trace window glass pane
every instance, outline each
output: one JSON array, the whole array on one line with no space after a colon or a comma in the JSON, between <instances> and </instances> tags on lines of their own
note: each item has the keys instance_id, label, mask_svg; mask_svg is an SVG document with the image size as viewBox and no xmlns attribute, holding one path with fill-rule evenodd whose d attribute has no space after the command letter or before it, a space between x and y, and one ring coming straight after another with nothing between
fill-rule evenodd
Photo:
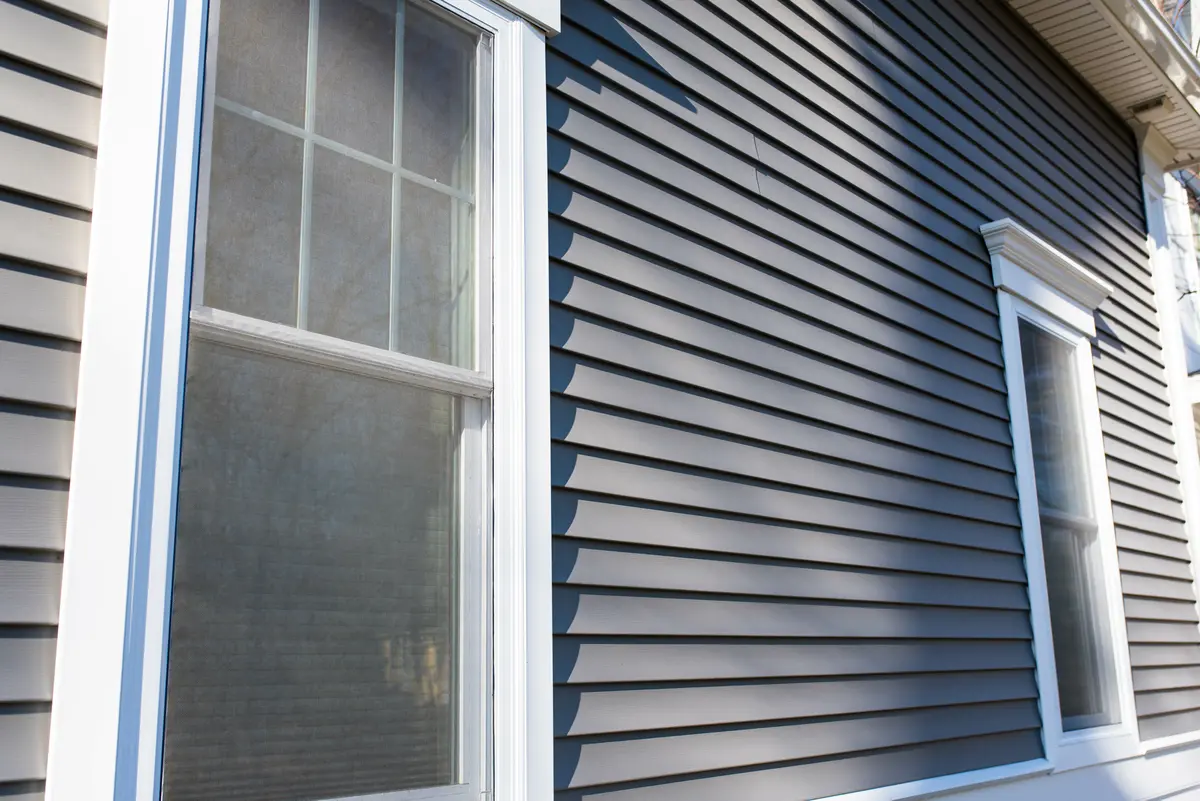
<instances>
[{"instance_id":1,"label":"window glass pane","mask_svg":"<svg viewBox=\"0 0 1200 801\"><path fill-rule=\"evenodd\" d=\"M300 240L302 140L218 108L212 126L212 159L204 267L204 305L287 325L296 324L298 261Z\"/></svg>"},{"instance_id":2,"label":"window glass pane","mask_svg":"<svg viewBox=\"0 0 1200 801\"><path fill-rule=\"evenodd\" d=\"M1039 505L1077 516L1092 517L1085 468L1086 462L1082 446L1082 428L1079 418L1078 396L1073 349L1060 339L1023 320L1021 324L1021 341L1029 416L1036 469Z\"/></svg>"},{"instance_id":3,"label":"window glass pane","mask_svg":"<svg viewBox=\"0 0 1200 801\"><path fill-rule=\"evenodd\" d=\"M403 166L426 177L464 189L471 188L474 153L475 54L479 36L409 2L406 7L404 50L403 135Z\"/></svg>"},{"instance_id":4,"label":"window glass pane","mask_svg":"<svg viewBox=\"0 0 1200 801\"><path fill-rule=\"evenodd\" d=\"M1088 476L1073 347L1031 323L1020 320L1020 338L1051 618L1051 624L1064 730L1071 731L1116 723L1119 719L1101 559L1096 526L1087 489Z\"/></svg>"},{"instance_id":5,"label":"window glass pane","mask_svg":"<svg viewBox=\"0 0 1200 801\"><path fill-rule=\"evenodd\" d=\"M448 784L454 782L456 622L457 467L461 402L448 396L193 340L189 349L179 487L164 749L165 800L292 801L335 798Z\"/></svg>"},{"instance_id":6,"label":"window glass pane","mask_svg":"<svg viewBox=\"0 0 1200 801\"><path fill-rule=\"evenodd\" d=\"M305 84L309 18L309 0L225 0L219 6L219 47L216 71L216 91L219 96L297 126L303 126L305 102Z\"/></svg>"},{"instance_id":7,"label":"window glass pane","mask_svg":"<svg viewBox=\"0 0 1200 801\"><path fill-rule=\"evenodd\" d=\"M393 147L396 44L395 30L398 5L394 0L322 0L319 7L315 110L317 133L357 150L390 162L393 157Z\"/></svg>"},{"instance_id":8,"label":"window glass pane","mask_svg":"<svg viewBox=\"0 0 1200 801\"><path fill-rule=\"evenodd\" d=\"M405 179L401 194L401 231L397 311L396 318L398 350L424 358L466 367L474 366L473 334L474 330L473 217L471 204Z\"/></svg>"},{"instance_id":9,"label":"window glass pane","mask_svg":"<svg viewBox=\"0 0 1200 801\"><path fill-rule=\"evenodd\" d=\"M388 347L392 174L317 146L314 155L311 263L309 277L308 326L312 331L383 348Z\"/></svg>"},{"instance_id":10,"label":"window glass pane","mask_svg":"<svg viewBox=\"0 0 1200 801\"><path fill-rule=\"evenodd\" d=\"M241 50L224 60L206 133L212 141L209 208L200 214L208 244L201 304L466 368L475 368L476 257L480 222L475 182L476 162L481 159L475 116L491 97L476 97L480 56L490 54L479 31L411 0L305 0L303 20L290 17L265 38L295 36L314 19L315 48L265 42L261 57ZM299 111L260 89L286 57L291 59L287 82L301 74ZM235 7L210 34L209 47L246 49L242 30L226 30L252 12L230 0L221 7ZM286 5L261 11L247 24L262 33ZM315 105L306 120L303 103L306 92ZM398 85L403 86L400 108L395 105Z\"/></svg>"}]
</instances>

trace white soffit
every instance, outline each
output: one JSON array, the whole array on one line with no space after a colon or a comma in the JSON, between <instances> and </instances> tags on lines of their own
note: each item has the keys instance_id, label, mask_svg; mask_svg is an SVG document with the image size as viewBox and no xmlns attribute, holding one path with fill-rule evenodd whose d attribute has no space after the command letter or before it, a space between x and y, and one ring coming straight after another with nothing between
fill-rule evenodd
<instances>
[{"instance_id":1,"label":"white soffit","mask_svg":"<svg viewBox=\"0 0 1200 801\"><path fill-rule=\"evenodd\" d=\"M1174 150L1172 166L1187 166L1200 160L1200 63L1149 0L1009 0L1009 4L1125 119L1134 123L1136 109L1163 99L1167 102L1143 114L1142 122L1152 123Z\"/></svg>"}]
</instances>

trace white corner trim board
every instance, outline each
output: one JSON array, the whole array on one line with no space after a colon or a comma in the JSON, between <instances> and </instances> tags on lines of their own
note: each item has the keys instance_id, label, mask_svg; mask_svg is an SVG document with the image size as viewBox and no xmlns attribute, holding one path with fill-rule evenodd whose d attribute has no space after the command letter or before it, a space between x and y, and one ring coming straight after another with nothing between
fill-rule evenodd
<instances>
[{"instance_id":1,"label":"white corner trim board","mask_svg":"<svg viewBox=\"0 0 1200 801\"><path fill-rule=\"evenodd\" d=\"M1092 313L1113 291L1113 286L1014 220L1006 218L980 226L992 262L994 286L1043 309L1090 336L1095 336L1095 327Z\"/></svg>"}]
</instances>

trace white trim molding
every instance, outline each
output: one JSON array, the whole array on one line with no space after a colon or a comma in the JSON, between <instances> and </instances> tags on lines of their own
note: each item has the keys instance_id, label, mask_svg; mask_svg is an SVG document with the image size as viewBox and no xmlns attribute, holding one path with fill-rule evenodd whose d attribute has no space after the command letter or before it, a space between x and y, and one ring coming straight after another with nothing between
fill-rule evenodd
<instances>
[{"instance_id":1,"label":"white trim molding","mask_svg":"<svg viewBox=\"0 0 1200 801\"><path fill-rule=\"evenodd\" d=\"M1023 298L1091 336L1095 334L1093 312L1113 291L1112 285L1090 271L1043 239L1011 219L1006 218L979 227L992 260L993 280L996 287Z\"/></svg>"},{"instance_id":2,"label":"white trim molding","mask_svg":"<svg viewBox=\"0 0 1200 801\"><path fill-rule=\"evenodd\" d=\"M996 286L1017 479L1018 499L1027 570L1043 741L1047 758L1056 772L1127 758L1140 752L1120 576L1090 338L1095 336L1094 311L1113 290L1111 285L1044 240L1009 218L980 226L992 259L994 282ZM1038 495L1033 444L1026 393L1020 325L1023 320L1069 347L1080 421L1080 452L1083 456L1099 562L1096 591L1101 599L1107 657L1112 674L1118 717L1115 723L1077 731L1064 731L1051 622L1051 608L1042 537L1043 512Z\"/></svg>"}]
</instances>

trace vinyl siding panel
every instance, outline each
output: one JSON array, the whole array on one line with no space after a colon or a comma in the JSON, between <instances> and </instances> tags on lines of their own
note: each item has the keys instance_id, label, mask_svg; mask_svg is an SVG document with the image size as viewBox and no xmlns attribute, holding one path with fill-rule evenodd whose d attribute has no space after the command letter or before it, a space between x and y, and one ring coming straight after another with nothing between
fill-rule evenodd
<instances>
[{"instance_id":1,"label":"vinyl siding panel","mask_svg":"<svg viewBox=\"0 0 1200 801\"><path fill-rule=\"evenodd\" d=\"M1130 131L1001 4L867 0L739 0L565 0L563 31L548 41L556 743L556 790L561 798L619 801L825 796L1040 757L1030 629L995 296L979 224L1011 215L1048 238L1119 287L1100 312L1094 350L1142 728L1159 733L1191 724L1200 650L1145 237L1136 144Z\"/></svg>"},{"instance_id":2,"label":"vinyl siding panel","mask_svg":"<svg viewBox=\"0 0 1200 801\"><path fill-rule=\"evenodd\" d=\"M20 793L28 788L31 780L44 780L49 731L49 712L45 705L15 704L0 710L0 788L10 783L17 785L14 789Z\"/></svg>"},{"instance_id":3,"label":"vinyl siding panel","mask_svg":"<svg viewBox=\"0 0 1200 801\"><path fill-rule=\"evenodd\" d=\"M106 4L103 0L53 0L35 2L0 0L0 444L0 646L0 797L34 800L42 798L45 769L75 404L101 85L103 75Z\"/></svg>"}]
</instances>

